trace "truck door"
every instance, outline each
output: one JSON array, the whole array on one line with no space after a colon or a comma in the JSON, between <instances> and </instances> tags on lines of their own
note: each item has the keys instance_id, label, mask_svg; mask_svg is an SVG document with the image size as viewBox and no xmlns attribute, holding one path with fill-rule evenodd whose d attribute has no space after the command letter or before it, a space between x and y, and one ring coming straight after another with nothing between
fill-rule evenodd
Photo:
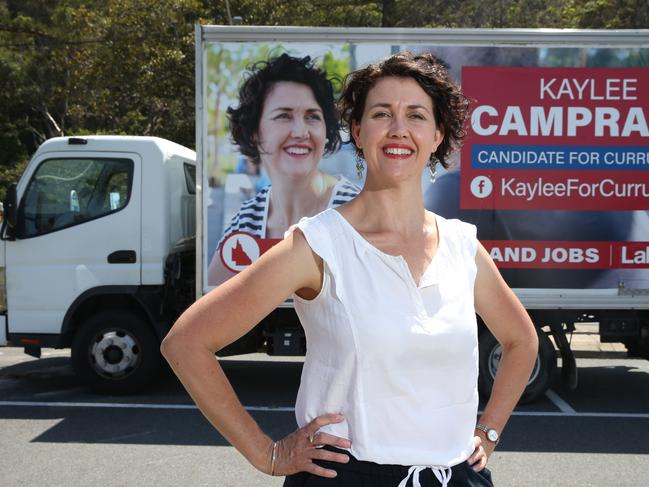
<instances>
[{"instance_id":1,"label":"truck door","mask_svg":"<svg viewBox=\"0 0 649 487\"><path fill-rule=\"evenodd\" d=\"M30 166L18 187L18 214L15 240L6 242L6 269L9 334L59 334L67 310L77 297L91 288L112 285L139 285L141 281L140 263L141 243L141 196L141 157L131 153L85 152L42 153Z\"/></svg>"}]
</instances>

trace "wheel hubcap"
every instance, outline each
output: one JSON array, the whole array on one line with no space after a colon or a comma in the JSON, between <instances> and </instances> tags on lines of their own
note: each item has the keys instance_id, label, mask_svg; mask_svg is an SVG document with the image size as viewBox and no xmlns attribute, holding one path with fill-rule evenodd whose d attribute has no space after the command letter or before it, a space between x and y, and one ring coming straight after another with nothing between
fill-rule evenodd
<instances>
[{"instance_id":1,"label":"wheel hubcap","mask_svg":"<svg viewBox=\"0 0 649 487\"><path fill-rule=\"evenodd\" d=\"M138 344L133 336L122 330L110 330L98 335L91 348L90 353L93 365L95 369L101 376L109 378L123 377L130 374L136 369L140 359L139 348Z\"/></svg>"},{"instance_id":2,"label":"wheel hubcap","mask_svg":"<svg viewBox=\"0 0 649 487\"><path fill-rule=\"evenodd\" d=\"M488 362L489 372L492 378L495 378L496 372L498 368L500 361L502 357L502 348L500 344L497 344L491 351L488 358ZM537 354L533 369L529 381L528 379L527 385L533 383L537 378L540 372L540 368L541 368L539 355Z\"/></svg>"}]
</instances>

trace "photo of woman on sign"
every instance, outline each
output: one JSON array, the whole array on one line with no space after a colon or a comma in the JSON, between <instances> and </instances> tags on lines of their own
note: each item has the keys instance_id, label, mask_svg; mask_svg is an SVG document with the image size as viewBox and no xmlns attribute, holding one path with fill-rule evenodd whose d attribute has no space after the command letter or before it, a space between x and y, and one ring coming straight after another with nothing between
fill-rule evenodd
<instances>
[{"instance_id":1,"label":"photo of woman on sign","mask_svg":"<svg viewBox=\"0 0 649 487\"><path fill-rule=\"evenodd\" d=\"M321 171L319 164L323 156L333 153L340 147L339 120L335 104L332 85L325 72L316 66L309 56L298 58L283 54L278 57L256 63L250 69L250 74L239 90L239 105L228 109L231 137L241 153L267 174L270 184L243 203L223 233L209 266L208 285L218 285L235 274L223 264L220 249L229 235L239 232L245 232L257 238L281 239L288 228L304 216L312 216L327 208L336 207L354 198L361 189L342 176L335 176Z\"/></svg>"}]
</instances>

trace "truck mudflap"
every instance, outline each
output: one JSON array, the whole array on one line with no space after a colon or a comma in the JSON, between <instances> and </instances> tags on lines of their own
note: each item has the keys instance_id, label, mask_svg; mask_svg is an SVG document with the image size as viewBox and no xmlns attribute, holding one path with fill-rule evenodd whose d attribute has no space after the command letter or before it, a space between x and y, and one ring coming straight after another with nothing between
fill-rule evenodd
<instances>
[{"instance_id":1,"label":"truck mudflap","mask_svg":"<svg viewBox=\"0 0 649 487\"><path fill-rule=\"evenodd\" d=\"M576 389L578 382L578 378L576 360L566 336L565 331L562 324L552 320L549 324L551 332L562 359L561 374L562 382L571 389Z\"/></svg>"}]
</instances>

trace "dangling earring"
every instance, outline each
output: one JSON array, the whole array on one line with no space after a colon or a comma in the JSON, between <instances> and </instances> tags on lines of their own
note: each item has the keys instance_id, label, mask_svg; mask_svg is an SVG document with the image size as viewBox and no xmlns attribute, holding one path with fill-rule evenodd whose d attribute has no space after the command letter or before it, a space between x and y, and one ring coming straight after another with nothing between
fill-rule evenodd
<instances>
[{"instance_id":1,"label":"dangling earring","mask_svg":"<svg viewBox=\"0 0 649 487\"><path fill-rule=\"evenodd\" d=\"M359 180L362 179L363 174L364 166L362 151L361 152L360 150L356 152L355 156L357 175Z\"/></svg>"},{"instance_id":2,"label":"dangling earring","mask_svg":"<svg viewBox=\"0 0 649 487\"><path fill-rule=\"evenodd\" d=\"M436 166L439 161L439 159L433 154L431 154L431 156L427 165L429 170L431 184L435 183L436 177Z\"/></svg>"}]
</instances>

